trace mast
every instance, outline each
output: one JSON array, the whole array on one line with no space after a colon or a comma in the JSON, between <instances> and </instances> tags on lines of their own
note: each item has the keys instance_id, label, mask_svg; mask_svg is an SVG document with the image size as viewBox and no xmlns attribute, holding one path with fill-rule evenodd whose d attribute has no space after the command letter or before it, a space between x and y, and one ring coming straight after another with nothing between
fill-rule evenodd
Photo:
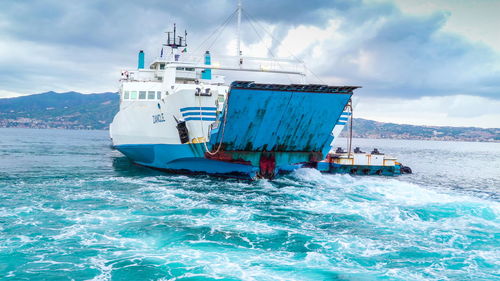
<instances>
[{"instance_id":1,"label":"mast","mask_svg":"<svg viewBox=\"0 0 500 281\"><path fill-rule=\"evenodd\" d=\"M166 46L170 47L171 49L171 54L174 60L178 62L180 55L178 52L178 48L182 48L187 47L187 32L185 29L184 37L182 36L177 36L176 29L176 25L174 22L173 29L173 33L172 31L166 32L168 36L167 39L167 44L163 44L163 46Z\"/></svg>"},{"instance_id":2,"label":"mast","mask_svg":"<svg viewBox=\"0 0 500 281\"><path fill-rule=\"evenodd\" d=\"M240 36L241 30L240 32L241 22L241 15L242 5L241 0L238 0L238 5L237 12L238 10L237 19L237 56L239 59L239 65L241 69L242 63L242 57L240 41Z\"/></svg>"}]
</instances>

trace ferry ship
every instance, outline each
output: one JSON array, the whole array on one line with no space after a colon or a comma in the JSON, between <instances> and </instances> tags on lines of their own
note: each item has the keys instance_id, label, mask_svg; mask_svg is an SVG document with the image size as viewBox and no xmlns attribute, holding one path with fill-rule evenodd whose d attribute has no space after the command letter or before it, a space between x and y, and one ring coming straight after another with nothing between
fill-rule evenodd
<instances>
[{"instance_id":1,"label":"ferry ship","mask_svg":"<svg viewBox=\"0 0 500 281\"><path fill-rule=\"evenodd\" d=\"M351 97L357 86L334 86L314 84L289 84L259 83L252 81L233 81L228 84L220 73L225 71L250 73L257 72L269 75L293 75L305 82L306 68L303 62L297 60L244 57L240 49L239 31L241 22L241 2L236 11L238 18L238 39L236 56L215 58L208 49L202 57L192 57L186 52L187 42L187 32L178 36L175 24L172 32L168 32L165 47L170 53L153 59L149 66L145 68L145 52L139 51L137 69L123 71L119 89L120 108L109 128L113 147L137 164L156 169L183 174L201 174L248 179L265 178L269 179L302 167L316 167L320 161L326 158L334 141L348 120Z\"/></svg>"}]
</instances>

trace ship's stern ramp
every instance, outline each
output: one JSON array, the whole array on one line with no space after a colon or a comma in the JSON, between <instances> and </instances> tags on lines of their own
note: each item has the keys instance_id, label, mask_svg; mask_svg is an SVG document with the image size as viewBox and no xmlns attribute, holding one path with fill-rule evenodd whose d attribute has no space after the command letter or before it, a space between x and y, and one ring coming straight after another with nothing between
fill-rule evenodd
<instances>
[{"instance_id":1,"label":"ship's stern ramp","mask_svg":"<svg viewBox=\"0 0 500 281\"><path fill-rule=\"evenodd\" d=\"M207 157L228 161L245 162L262 168L263 162L270 167L281 169L294 164L319 161L328 153L333 136L331 134L332 130L350 99L357 86L298 85L262 84L243 81L235 81L231 85L226 104L217 127L211 131L210 142L211 152L218 152L214 154L207 153Z\"/></svg>"}]
</instances>

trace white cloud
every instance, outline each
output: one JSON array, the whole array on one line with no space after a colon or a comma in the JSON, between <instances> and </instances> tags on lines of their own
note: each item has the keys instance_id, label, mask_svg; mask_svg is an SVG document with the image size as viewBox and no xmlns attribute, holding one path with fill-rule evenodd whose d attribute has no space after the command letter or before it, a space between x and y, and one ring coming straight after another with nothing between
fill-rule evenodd
<instances>
[{"instance_id":1,"label":"white cloud","mask_svg":"<svg viewBox=\"0 0 500 281\"><path fill-rule=\"evenodd\" d=\"M449 19L444 26L443 31L456 33L466 37L474 41L481 42L495 49L500 52L500 36L498 28L500 27L500 19L499 15L500 7L500 1L496 0L476 0L472 1L464 0L393 0L403 12L409 14L421 15L430 14L440 10L449 11L450 15Z\"/></svg>"},{"instance_id":2,"label":"white cloud","mask_svg":"<svg viewBox=\"0 0 500 281\"><path fill-rule=\"evenodd\" d=\"M500 1L428 0L367 0L359 2L325 0L311 3L279 0L268 3L255 1L247 4L261 26L273 32L273 37L281 39L281 45L262 31L263 41L253 31L248 23L243 22L243 53L248 56L266 56L270 47L278 57L290 57L290 53L304 60L310 69L320 76L321 80L331 84L351 84L365 86L356 93L377 106L360 106L360 113L384 121L432 124L495 126L500 92L500 37L497 30L500 25L500 17L496 16ZM144 48L147 61L158 54L165 30L173 22L178 22L178 28L191 30L188 37L190 56L196 47L234 8L234 4L226 0L211 0L203 4L203 9L192 10L189 6L196 1L178 2L153 2L149 5L140 5L133 1L113 2L78 2L77 15L72 2L59 5L59 1L46 0L33 2L8 2L0 12L0 97L49 91L67 91L92 92L115 91L121 68L135 68L137 51ZM214 53L220 50L231 56L235 53L234 24L230 24L210 49ZM226 74L231 78L283 83L291 82L286 76L270 79L258 74ZM308 83L321 83L313 75L309 75ZM208 10L213 6L219 6L216 11ZM398 98L401 93L405 93L404 98Z\"/></svg>"},{"instance_id":3,"label":"white cloud","mask_svg":"<svg viewBox=\"0 0 500 281\"><path fill-rule=\"evenodd\" d=\"M84 48L69 46L60 49L48 44L39 44L10 38L6 38L0 42L0 64L8 66L8 69L3 69L0 79L2 86L0 96L4 97L11 96L3 93L30 94L48 91L77 91L85 93L112 91L116 89L120 71L120 65L113 65L113 61L118 61L126 54L119 54L100 49L86 47ZM96 59L107 56L107 60Z\"/></svg>"},{"instance_id":4,"label":"white cloud","mask_svg":"<svg viewBox=\"0 0 500 281\"><path fill-rule=\"evenodd\" d=\"M21 96L24 94L22 93L17 92L2 90L0 90L0 97L5 98L9 98Z\"/></svg>"},{"instance_id":5,"label":"white cloud","mask_svg":"<svg viewBox=\"0 0 500 281\"><path fill-rule=\"evenodd\" d=\"M452 95L454 96L426 97L422 97L418 99L371 98L360 98L355 109L355 117L363 118L385 122L404 124L425 125L458 126L470 126L488 128L500 128L500 101L481 97L465 95Z\"/></svg>"},{"instance_id":6,"label":"white cloud","mask_svg":"<svg viewBox=\"0 0 500 281\"><path fill-rule=\"evenodd\" d=\"M292 55L298 55L309 49L312 47L313 51L310 55L313 57L319 57L323 55L320 51L318 54L319 48L313 48L318 47L326 41L324 40L341 40L341 34L337 30L341 20L332 20L327 21L325 28L322 28L310 25L299 25L289 30L285 38L281 42L278 48L277 54L281 57L289 57Z\"/></svg>"}]
</instances>

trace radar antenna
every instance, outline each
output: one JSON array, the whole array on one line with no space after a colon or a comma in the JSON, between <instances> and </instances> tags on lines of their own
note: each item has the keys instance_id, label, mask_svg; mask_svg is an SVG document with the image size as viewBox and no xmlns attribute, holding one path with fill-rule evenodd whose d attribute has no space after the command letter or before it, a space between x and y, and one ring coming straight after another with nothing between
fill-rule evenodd
<instances>
[{"instance_id":1,"label":"radar antenna","mask_svg":"<svg viewBox=\"0 0 500 281\"><path fill-rule=\"evenodd\" d=\"M162 45L175 49L185 47L187 47L187 32L185 29L184 36L177 36L176 33L176 24L174 23L173 27L173 31L166 32L167 34L167 43ZM173 36L170 35L172 34Z\"/></svg>"}]
</instances>

